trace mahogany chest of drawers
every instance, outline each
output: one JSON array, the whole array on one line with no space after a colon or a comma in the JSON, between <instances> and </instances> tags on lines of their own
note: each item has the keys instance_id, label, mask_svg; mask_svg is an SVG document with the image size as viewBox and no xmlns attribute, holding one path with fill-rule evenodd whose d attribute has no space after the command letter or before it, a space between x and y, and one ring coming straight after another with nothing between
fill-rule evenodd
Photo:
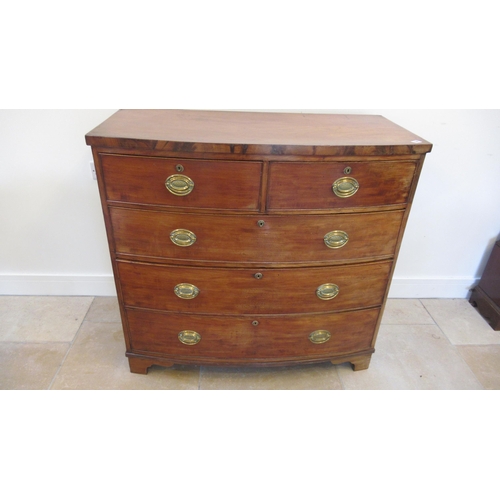
<instances>
[{"instance_id":1,"label":"mahogany chest of drawers","mask_svg":"<svg viewBox=\"0 0 500 500\"><path fill-rule=\"evenodd\" d=\"M151 365L170 366L174 364L274 366L323 362L351 363L355 370L367 369L374 350L377 334L408 215L426 153L430 152L433 145L379 116L168 110L121 110L85 136L88 145L92 146L130 367L133 373L146 373Z\"/></svg>"}]
</instances>

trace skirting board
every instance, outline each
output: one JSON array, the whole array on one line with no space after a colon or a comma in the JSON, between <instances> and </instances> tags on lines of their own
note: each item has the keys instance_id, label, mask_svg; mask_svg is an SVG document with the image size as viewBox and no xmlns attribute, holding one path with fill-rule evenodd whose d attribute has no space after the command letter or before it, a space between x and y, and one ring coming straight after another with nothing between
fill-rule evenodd
<instances>
[{"instance_id":1,"label":"skirting board","mask_svg":"<svg viewBox=\"0 0 500 500\"><path fill-rule=\"evenodd\" d=\"M0 295L53 296L116 296L116 290L113 278L112 276L78 276L20 275L14 276L10 275L0 275Z\"/></svg>"},{"instance_id":2,"label":"skirting board","mask_svg":"<svg viewBox=\"0 0 500 500\"><path fill-rule=\"evenodd\" d=\"M391 285L388 298L468 298L472 289L479 283L479 279L473 278L462 277L460 278L394 278Z\"/></svg>"},{"instance_id":3,"label":"skirting board","mask_svg":"<svg viewBox=\"0 0 500 500\"><path fill-rule=\"evenodd\" d=\"M42 295L57 296L116 296L116 291L113 276L60 276L0 275L0 295L27 295L38 296ZM399 278L395 277L390 288L389 298L468 298L471 289L478 283L479 279L466 277L456 278Z\"/></svg>"}]
</instances>

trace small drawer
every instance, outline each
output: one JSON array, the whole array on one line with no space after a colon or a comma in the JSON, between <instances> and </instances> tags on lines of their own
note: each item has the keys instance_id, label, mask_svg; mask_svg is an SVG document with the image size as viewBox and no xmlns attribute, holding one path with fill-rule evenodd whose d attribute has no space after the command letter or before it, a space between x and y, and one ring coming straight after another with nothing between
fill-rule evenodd
<instances>
[{"instance_id":1,"label":"small drawer","mask_svg":"<svg viewBox=\"0 0 500 500\"><path fill-rule=\"evenodd\" d=\"M156 211L142 211L111 207L110 211L116 250L121 257L149 257L194 263L240 263L253 264L329 263L378 258L391 258L394 254L404 211L355 214L274 216L270 215L241 216L235 215L175 214Z\"/></svg>"},{"instance_id":2,"label":"small drawer","mask_svg":"<svg viewBox=\"0 0 500 500\"><path fill-rule=\"evenodd\" d=\"M214 269L155 265L118 261L118 267L124 302L127 306L186 313L221 314L279 314L318 313L378 306L382 304L393 262L303 269Z\"/></svg>"},{"instance_id":3,"label":"small drawer","mask_svg":"<svg viewBox=\"0 0 500 500\"><path fill-rule=\"evenodd\" d=\"M105 186L107 201L137 204L185 208L257 211L259 206L262 166L260 162L245 162L223 161L190 160L101 154L100 156Z\"/></svg>"},{"instance_id":4,"label":"small drawer","mask_svg":"<svg viewBox=\"0 0 500 500\"><path fill-rule=\"evenodd\" d=\"M332 356L357 352L370 349L380 309L373 309L336 314L268 317L234 317L173 314L129 309L127 315L130 332L130 343L132 352L173 356L180 360L197 359L200 363L203 359L251 361L265 360L269 361L290 358L304 359L308 357L318 359L327 359Z\"/></svg>"},{"instance_id":5,"label":"small drawer","mask_svg":"<svg viewBox=\"0 0 500 500\"><path fill-rule=\"evenodd\" d=\"M268 205L269 211L290 210L323 210L346 209L395 205L403 205L407 203L410 188L416 167L415 163L410 161L392 162L305 162L301 163L283 162L272 163L270 170Z\"/></svg>"}]
</instances>

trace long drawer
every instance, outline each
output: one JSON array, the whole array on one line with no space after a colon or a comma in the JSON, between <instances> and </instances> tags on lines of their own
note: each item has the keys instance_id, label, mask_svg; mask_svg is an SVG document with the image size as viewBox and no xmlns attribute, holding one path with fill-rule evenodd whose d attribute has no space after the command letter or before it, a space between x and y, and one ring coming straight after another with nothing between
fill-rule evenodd
<instances>
[{"instance_id":1,"label":"long drawer","mask_svg":"<svg viewBox=\"0 0 500 500\"><path fill-rule=\"evenodd\" d=\"M247 216L185 214L134 210L112 207L110 211L116 251L123 256L163 258L189 262L268 263L332 263L349 260L381 258L393 257L404 211L359 214L286 216L261 215Z\"/></svg>"},{"instance_id":2,"label":"long drawer","mask_svg":"<svg viewBox=\"0 0 500 500\"><path fill-rule=\"evenodd\" d=\"M378 306L382 304L392 262L305 269L222 269L156 265L118 261L118 268L125 305L160 310L189 313L226 314L277 314L325 312Z\"/></svg>"},{"instance_id":3,"label":"long drawer","mask_svg":"<svg viewBox=\"0 0 500 500\"><path fill-rule=\"evenodd\" d=\"M416 167L415 162L409 161L392 162L387 160L378 162L337 162L325 163L303 162L277 162L271 164L269 182L268 209L272 211L287 210L320 210L347 209L406 204L408 200L409 191Z\"/></svg>"},{"instance_id":4,"label":"long drawer","mask_svg":"<svg viewBox=\"0 0 500 500\"><path fill-rule=\"evenodd\" d=\"M101 160L107 200L116 202L186 208L258 211L259 204L262 170L262 163L253 162L189 160L101 154Z\"/></svg>"},{"instance_id":5,"label":"long drawer","mask_svg":"<svg viewBox=\"0 0 500 500\"><path fill-rule=\"evenodd\" d=\"M226 359L251 361L261 359L306 358L327 359L331 356L369 350L373 339L374 331L380 310L374 309L335 314L245 318L235 317L170 314L129 309L126 313L130 330L130 342L132 351L139 353L143 351L151 355L156 354L201 360L205 358Z\"/></svg>"}]
</instances>

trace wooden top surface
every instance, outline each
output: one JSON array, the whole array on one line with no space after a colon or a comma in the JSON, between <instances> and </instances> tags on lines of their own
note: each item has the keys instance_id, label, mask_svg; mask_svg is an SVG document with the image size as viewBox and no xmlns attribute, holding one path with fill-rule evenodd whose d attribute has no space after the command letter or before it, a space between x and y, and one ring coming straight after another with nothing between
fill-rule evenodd
<instances>
[{"instance_id":1,"label":"wooden top surface","mask_svg":"<svg viewBox=\"0 0 500 500\"><path fill-rule=\"evenodd\" d=\"M252 154L305 154L339 155L344 154L375 155L380 154L421 154L429 152L433 147L430 143L380 116L374 115L353 115L298 113L280 113L174 110L120 110L85 136L88 145L127 149Z\"/></svg>"}]
</instances>

